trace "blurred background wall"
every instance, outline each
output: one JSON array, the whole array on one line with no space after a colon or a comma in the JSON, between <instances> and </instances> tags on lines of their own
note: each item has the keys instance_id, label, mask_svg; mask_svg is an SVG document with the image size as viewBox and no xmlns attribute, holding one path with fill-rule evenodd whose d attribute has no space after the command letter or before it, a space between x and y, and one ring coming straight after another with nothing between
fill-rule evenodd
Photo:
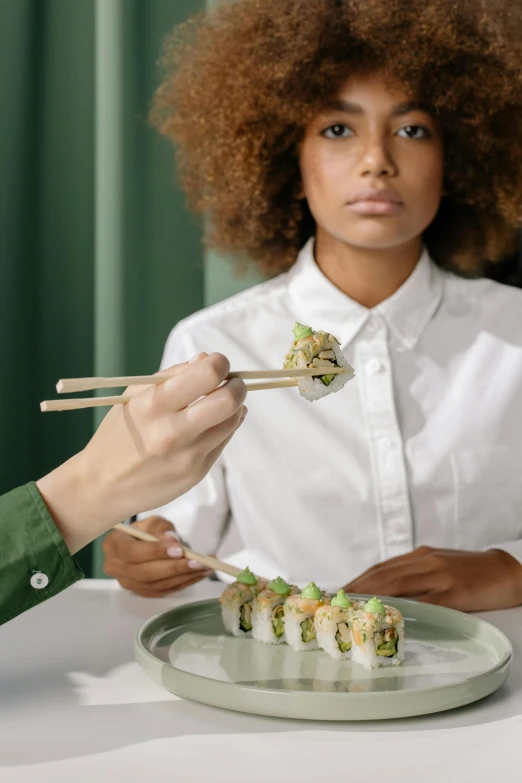
<instances>
[{"instance_id":1,"label":"blurred background wall","mask_svg":"<svg viewBox=\"0 0 522 783\"><path fill-rule=\"evenodd\" d=\"M103 414L86 411L42 415L38 402L55 396L55 383L60 377L150 373L157 369L166 337L176 321L257 281L256 275L236 280L225 259L202 252L200 225L189 215L175 180L172 149L146 122L150 101L160 78L157 64L163 39L178 22L203 8L206 0L0 0L0 465L0 493L42 475L84 446ZM99 541L78 555L87 574L102 575ZM521 282L519 260L514 257L491 274L515 285Z\"/></svg>"},{"instance_id":2,"label":"blurred background wall","mask_svg":"<svg viewBox=\"0 0 522 783\"><path fill-rule=\"evenodd\" d=\"M0 319L0 493L43 474L84 446L101 416L88 411L42 415L38 402L54 396L58 378L100 374L147 373L157 370L167 333L179 319L249 282L235 283L224 260L203 258L200 225L189 215L175 180L172 148L146 123L150 102L159 80L158 62L163 39L175 25L204 6L204 0L0 0ZM99 547L90 547L78 556L87 573L100 573ZM204 270L215 260L209 276Z\"/></svg>"}]
</instances>

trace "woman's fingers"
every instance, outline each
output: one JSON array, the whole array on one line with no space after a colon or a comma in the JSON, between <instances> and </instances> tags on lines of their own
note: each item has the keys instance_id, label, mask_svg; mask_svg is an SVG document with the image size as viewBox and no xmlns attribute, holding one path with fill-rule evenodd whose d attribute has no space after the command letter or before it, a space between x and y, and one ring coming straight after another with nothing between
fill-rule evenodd
<instances>
[{"instance_id":1,"label":"woman's fingers","mask_svg":"<svg viewBox=\"0 0 522 783\"><path fill-rule=\"evenodd\" d=\"M240 418L247 392L244 382L235 378L220 387L209 393L204 398L197 401L183 412L186 427L195 432L203 433L231 419L236 415ZM239 419L235 424L239 424Z\"/></svg>"},{"instance_id":2,"label":"woman's fingers","mask_svg":"<svg viewBox=\"0 0 522 783\"><path fill-rule=\"evenodd\" d=\"M176 577L169 580L162 580L154 583L142 583L129 579L120 580L120 585L124 588L144 597L162 597L171 593L185 589L196 584L209 577L212 572L207 571L197 573L193 573L186 577Z\"/></svg>"},{"instance_id":3,"label":"woman's fingers","mask_svg":"<svg viewBox=\"0 0 522 783\"><path fill-rule=\"evenodd\" d=\"M134 538L118 530L111 531L104 539L103 548L107 560L118 560L134 564L165 559L170 560L171 556L167 550L181 546L173 525L166 519L159 517L150 517L133 524L138 529L150 533L161 539L157 542L149 542Z\"/></svg>"},{"instance_id":4,"label":"woman's fingers","mask_svg":"<svg viewBox=\"0 0 522 783\"><path fill-rule=\"evenodd\" d=\"M414 562L416 563L430 554L435 551L432 547L423 546L409 552L378 563L371 567L361 574L359 578L365 577L376 574L392 567L401 566L410 567L410 564ZM429 566L429 560L426 560L424 565Z\"/></svg>"},{"instance_id":5,"label":"woman's fingers","mask_svg":"<svg viewBox=\"0 0 522 783\"><path fill-rule=\"evenodd\" d=\"M105 559L104 570L107 575L118 580L121 586L143 596L161 596L194 584L208 577L213 572L193 561L189 561L184 557L182 547L172 524L164 518L153 516L135 523L136 527L161 538L161 542L147 542L133 538L119 531L114 531L105 538L104 545Z\"/></svg>"},{"instance_id":6,"label":"woman's fingers","mask_svg":"<svg viewBox=\"0 0 522 783\"><path fill-rule=\"evenodd\" d=\"M431 572L419 571L413 563L413 568L407 568L403 565L394 565L388 568L383 568L373 573L363 574L347 585L345 589L349 592L368 594L411 597L437 590L439 586L436 573Z\"/></svg>"},{"instance_id":7,"label":"woman's fingers","mask_svg":"<svg viewBox=\"0 0 522 783\"><path fill-rule=\"evenodd\" d=\"M230 440L241 425L246 415L246 408L242 405L231 417L219 424L205 431L200 437L200 443L207 455L209 455L219 448L223 449Z\"/></svg>"},{"instance_id":8,"label":"woman's fingers","mask_svg":"<svg viewBox=\"0 0 522 783\"><path fill-rule=\"evenodd\" d=\"M174 544L171 549L179 553L165 559L157 559L145 562L132 562L108 557L105 564L105 569L108 574L121 582L122 579L131 579L138 582L148 583L194 574L194 572L201 569L193 567L183 555L180 547Z\"/></svg>"},{"instance_id":9,"label":"woman's fingers","mask_svg":"<svg viewBox=\"0 0 522 783\"><path fill-rule=\"evenodd\" d=\"M214 353L187 366L185 370L157 387L156 391L163 394L166 401L166 408L172 411L180 411L201 398L208 395L220 386L226 379L230 370L230 364L226 357L218 353Z\"/></svg>"}]
</instances>

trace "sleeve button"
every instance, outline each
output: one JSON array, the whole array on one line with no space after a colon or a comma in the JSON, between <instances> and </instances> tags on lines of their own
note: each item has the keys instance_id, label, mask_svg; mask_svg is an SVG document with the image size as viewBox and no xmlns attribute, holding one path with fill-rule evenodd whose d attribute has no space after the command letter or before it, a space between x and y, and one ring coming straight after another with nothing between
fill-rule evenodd
<instances>
[{"instance_id":1,"label":"sleeve button","mask_svg":"<svg viewBox=\"0 0 522 783\"><path fill-rule=\"evenodd\" d=\"M35 571L31 577L30 582L31 586L35 589L42 589L46 587L49 583L49 579L47 575L40 571Z\"/></svg>"}]
</instances>

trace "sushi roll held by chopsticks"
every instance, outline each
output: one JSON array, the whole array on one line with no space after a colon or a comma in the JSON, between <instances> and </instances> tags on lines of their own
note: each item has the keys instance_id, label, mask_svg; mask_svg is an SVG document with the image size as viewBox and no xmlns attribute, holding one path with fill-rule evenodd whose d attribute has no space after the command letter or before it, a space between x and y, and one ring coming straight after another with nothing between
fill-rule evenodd
<instances>
[{"instance_id":1,"label":"sushi roll held by chopsticks","mask_svg":"<svg viewBox=\"0 0 522 783\"><path fill-rule=\"evenodd\" d=\"M333 335L323 331L314 331L308 326L296 323L293 331L295 339L285 357L283 368L288 369L325 368L325 375L302 377L298 379L298 386L301 396L310 401L319 399L331 393L340 391L348 381L354 377L354 371L345 358L338 341ZM344 367L347 371L334 374L328 373L328 369Z\"/></svg>"},{"instance_id":2,"label":"sushi roll held by chopsticks","mask_svg":"<svg viewBox=\"0 0 522 783\"><path fill-rule=\"evenodd\" d=\"M392 664L399 665L404 659L404 620L400 612L393 607L383 604L378 598L374 597L367 602L361 612L357 612L352 621L352 634L353 638L352 655L353 661L359 663L366 669L371 669Z\"/></svg>"},{"instance_id":3,"label":"sushi roll held by chopsticks","mask_svg":"<svg viewBox=\"0 0 522 783\"><path fill-rule=\"evenodd\" d=\"M226 629L235 636L240 637L251 636L253 602L256 597L267 585L266 581L257 578L248 567L239 574L236 581L225 589L219 600L221 605L223 622Z\"/></svg>"}]
</instances>

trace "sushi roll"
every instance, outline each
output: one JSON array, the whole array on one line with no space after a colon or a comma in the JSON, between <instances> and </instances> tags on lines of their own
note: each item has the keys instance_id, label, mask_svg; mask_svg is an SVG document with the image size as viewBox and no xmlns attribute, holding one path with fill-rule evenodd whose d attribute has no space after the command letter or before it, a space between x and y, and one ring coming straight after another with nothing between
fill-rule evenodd
<instances>
[{"instance_id":1,"label":"sushi roll","mask_svg":"<svg viewBox=\"0 0 522 783\"><path fill-rule=\"evenodd\" d=\"M338 340L330 334L323 331L314 331L309 327L296 322L293 332L295 338L284 360L283 369L325 368L325 375L298 378L298 386L301 396L310 401L314 401L334 392L338 392L350 380L354 377L353 369L346 360L341 350ZM328 374L328 369L346 367L346 371L338 374Z\"/></svg>"},{"instance_id":2,"label":"sushi roll","mask_svg":"<svg viewBox=\"0 0 522 783\"><path fill-rule=\"evenodd\" d=\"M284 632L284 604L288 596L295 593L297 589L284 581L280 576L276 578L254 598L252 612L252 635L257 640L269 644L280 644L285 641Z\"/></svg>"},{"instance_id":3,"label":"sushi roll","mask_svg":"<svg viewBox=\"0 0 522 783\"><path fill-rule=\"evenodd\" d=\"M314 619L316 611L325 605L330 603L330 595L321 591L312 581L302 592L289 596L284 605L285 640L296 651L306 651L318 649Z\"/></svg>"},{"instance_id":4,"label":"sushi roll","mask_svg":"<svg viewBox=\"0 0 522 783\"><path fill-rule=\"evenodd\" d=\"M348 597L341 588L332 600L330 605L320 607L315 613L314 622L318 645L333 658L337 660L344 660L350 657L352 646L352 633L351 626L354 609L360 607Z\"/></svg>"},{"instance_id":5,"label":"sushi roll","mask_svg":"<svg viewBox=\"0 0 522 783\"><path fill-rule=\"evenodd\" d=\"M355 614L352 621L352 657L354 662L358 662L366 669L371 669L392 664L400 664L404 659L404 621L400 612L393 607L384 605L378 598L373 598L365 604L363 609Z\"/></svg>"},{"instance_id":6,"label":"sushi roll","mask_svg":"<svg viewBox=\"0 0 522 783\"><path fill-rule=\"evenodd\" d=\"M220 598L223 622L226 629L235 636L240 637L250 636L252 629L252 611L254 598L266 587L266 581L258 579L248 567L238 575L236 582L226 588Z\"/></svg>"}]
</instances>

